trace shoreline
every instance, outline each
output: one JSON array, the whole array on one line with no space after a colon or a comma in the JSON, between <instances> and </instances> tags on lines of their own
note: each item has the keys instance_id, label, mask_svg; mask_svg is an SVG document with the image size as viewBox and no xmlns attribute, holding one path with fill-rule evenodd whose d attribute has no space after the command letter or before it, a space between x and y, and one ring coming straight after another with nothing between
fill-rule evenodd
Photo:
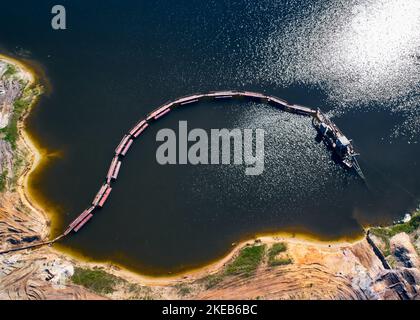
<instances>
[{"instance_id":1,"label":"shoreline","mask_svg":"<svg viewBox=\"0 0 420 320\"><path fill-rule=\"evenodd\" d=\"M70 250L54 248L49 248L50 251L64 258L72 261L77 266L101 267L109 271L118 276L151 286L157 285L158 286L172 284L182 281L192 281L204 276L216 273L244 247L248 243L252 243L257 239L264 241L268 243L278 240L326 248L342 247L351 245L361 241L365 238L363 234L354 239L344 238L346 240L321 240L312 235L304 233L280 232L279 233L257 234L254 238L241 241L228 249L228 253L205 265L169 275L164 275L160 276L143 274L118 264L111 261L95 261L75 252L69 252ZM44 220L44 229L42 233L42 237L47 238L51 235L51 229L50 222L53 218L51 212L41 206L34 198L30 191L29 184L29 176L45 159L45 153L39 148L26 130L24 124L25 120L40 99L38 95L28 108L25 113L19 121L19 135L18 144L29 152L27 159L27 165L24 169L23 174L19 177L17 185L17 191L21 199L28 208ZM34 71L17 59L5 56L0 53L0 59L17 66L27 74L31 84L36 83L37 76Z\"/></svg>"},{"instance_id":2,"label":"shoreline","mask_svg":"<svg viewBox=\"0 0 420 320\"><path fill-rule=\"evenodd\" d=\"M261 234L247 240L243 240L234 244L224 255L213 260L201 266L189 268L183 271L171 274L154 275L150 275L133 270L111 260L107 261L96 261L77 252L69 252L65 249L61 250L56 248L50 248L59 254L63 254L68 257L77 262L78 266L93 268L99 267L110 273L141 284L151 286L162 286L174 284L181 282L191 282L212 274L218 273L239 251L248 245L261 241L262 243L269 244L280 242L284 242L309 246L313 246L322 249L337 249L352 246L365 240L365 233L353 239L349 240L324 241L304 234L292 234L288 232L278 232L280 233Z\"/></svg>"},{"instance_id":3,"label":"shoreline","mask_svg":"<svg viewBox=\"0 0 420 320\"><path fill-rule=\"evenodd\" d=\"M39 101L40 95L37 95L25 111L18 123L18 136L17 145L21 148L28 150L28 155L25 160L27 164L24 169L20 177L18 178L16 188L21 200L29 209L45 220L45 229L42 235L46 239L50 234L50 229L48 224L50 217L46 211L32 197L29 190L29 177L31 173L35 171L38 166L42 162L43 158L41 150L36 147L35 143L28 132L25 129L25 120ZM0 59L10 64L18 67L27 76L28 82L27 86L37 84L37 73L28 66L22 62L14 58L0 54Z\"/></svg>"}]
</instances>

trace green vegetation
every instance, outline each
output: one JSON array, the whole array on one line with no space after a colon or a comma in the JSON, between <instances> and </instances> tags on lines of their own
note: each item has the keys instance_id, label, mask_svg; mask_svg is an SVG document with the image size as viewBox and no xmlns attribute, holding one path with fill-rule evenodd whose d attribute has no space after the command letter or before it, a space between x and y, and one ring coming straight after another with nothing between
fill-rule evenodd
<instances>
[{"instance_id":1,"label":"green vegetation","mask_svg":"<svg viewBox=\"0 0 420 320\"><path fill-rule=\"evenodd\" d=\"M216 286L225 279L226 276L239 276L248 277L254 274L263 261L267 254L269 266L287 265L293 262L292 259L287 256L284 258L279 258L278 255L283 252L287 252L287 245L284 243L279 243L273 244L267 252L266 245L256 241L253 246L247 246L241 249L241 250L234 260L227 265L223 271L212 275L207 276L201 279L204 283L206 290L210 289Z\"/></svg>"},{"instance_id":2,"label":"green vegetation","mask_svg":"<svg viewBox=\"0 0 420 320\"><path fill-rule=\"evenodd\" d=\"M212 288L214 287L221 282L224 278L223 274L214 274L205 277L201 280L203 280L205 284L205 287L207 290Z\"/></svg>"},{"instance_id":3,"label":"green vegetation","mask_svg":"<svg viewBox=\"0 0 420 320\"><path fill-rule=\"evenodd\" d=\"M9 171L5 170L0 174L0 192L4 192L6 188L7 184L7 178L8 172Z\"/></svg>"},{"instance_id":4,"label":"green vegetation","mask_svg":"<svg viewBox=\"0 0 420 320\"><path fill-rule=\"evenodd\" d=\"M134 283L130 283L128 286L128 289L129 293L134 294L128 298L131 300L153 300L152 294L152 290L148 287L144 287Z\"/></svg>"},{"instance_id":5,"label":"green vegetation","mask_svg":"<svg viewBox=\"0 0 420 320\"><path fill-rule=\"evenodd\" d=\"M270 266L276 266L292 264L293 262L291 258L287 257L288 258L278 258L274 259L270 262L269 263Z\"/></svg>"},{"instance_id":6,"label":"green vegetation","mask_svg":"<svg viewBox=\"0 0 420 320\"><path fill-rule=\"evenodd\" d=\"M142 287L134 283L130 283L128 286L128 291L131 293L135 293L137 294L142 292Z\"/></svg>"},{"instance_id":7,"label":"green vegetation","mask_svg":"<svg viewBox=\"0 0 420 320\"><path fill-rule=\"evenodd\" d=\"M13 106L13 112L10 119L7 127L0 129L0 133L2 133L4 140L8 141L11 145L14 150L16 147L16 142L18 138L18 123L19 119L23 116L34 99L34 98L42 93L42 86L32 86L25 87L25 83L21 85L24 87L22 94L20 98L14 101Z\"/></svg>"},{"instance_id":8,"label":"green vegetation","mask_svg":"<svg viewBox=\"0 0 420 320\"><path fill-rule=\"evenodd\" d=\"M206 289L210 289L218 285L226 276L239 275L247 277L252 275L256 270L262 261L265 255L265 245L254 245L252 246L248 246L244 248L240 251L238 256L229 264L227 266L224 271L204 277L202 280Z\"/></svg>"},{"instance_id":9,"label":"green vegetation","mask_svg":"<svg viewBox=\"0 0 420 320\"><path fill-rule=\"evenodd\" d=\"M386 237L390 238L399 233L405 232L405 233L409 234L417 230L420 224L420 211L416 211L412 216L412 217L409 222L398 224L388 227L380 228L382 227L371 228L370 231L373 234L379 237Z\"/></svg>"},{"instance_id":10,"label":"green vegetation","mask_svg":"<svg viewBox=\"0 0 420 320\"><path fill-rule=\"evenodd\" d=\"M17 70L15 66L10 64L7 64L7 66L6 70L3 75L4 77L8 77L12 76L17 73Z\"/></svg>"},{"instance_id":11,"label":"green vegetation","mask_svg":"<svg viewBox=\"0 0 420 320\"><path fill-rule=\"evenodd\" d=\"M274 259L279 253L287 251L287 246L285 243L281 242L282 243L277 243L273 244L271 248L269 250L268 255L269 259Z\"/></svg>"},{"instance_id":12,"label":"green vegetation","mask_svg":"<svg viewBox=\"0 0 420 320\"><path fill-rule=\"evenodd\" d=\"M13 106L14 108L13 113L9 121L9 122L8 126L2 129L1 130L1 131L4 135L4 140L8 141L11 145L14 150L16 147L16 143L18 136L18 121L25 111L29 105L28 101L23 99L19 99L14 102Z\"/></svg>"},{"instance_id":13,"label":"green vegetation","mask_svg":"<svg viewBox=\"0 0 420 320\"><path fill-rule=\"evenodd\" d=\"M21 172L24 167L25 162L24 158L21 153L17 152L14 154L13 165L13 172L8 184L10 191L15 191L15 188Z\"/></svg>"},{"instance_id":14,"label":"green vegetation","mask_svg":"<svg viewBox=\"0 0 420 320\"><path fill-rule=\"evenodd\" d=\"M292 259L288 258L290 257L282 258L277 257L279 254L287 251L287 245L284 243L275 243L277 244L273 244L268 253L268 264L271 266L275 266L291 264L292 263Z\"/></svg>"},{"instance_id":15,"label":"green vegetation","mask_svg":"<svg viewBox=\"0 0 420 320\"><path fill-rule=\"evenodd\" d=\"M260 264L264 256L266 247L265 245L256 245L243 248L235 260L227 266L226 271L225 270L226 275L237 275L242 274L240 275L248 276L252 275Z\"/></svg>"},{"instance_id":16,"label":"green vegetation","mask_svg":"<svg viewBox=\"0 0 420 320\"><path fill-rule=\"evenodd\" d=\"M383 251L385 258L391 254L390 249L390 239L397 234L404 232L409 234L415 231L419 228L420 222L420 209L413 214L411 219L409 222L398 224L388 227L379 227L371 228L370 231L371 233L379 238L385 243L385 247Z\"/></svg>"},{"instance_id":17,"label":"green vegetation","mask_svg":"<svg viewBox=\"0 0 420 320\"><path fill-rule=\"evenodd\" d=\"M189 295L191 293L191 289L188 285L184 284L178 284L174 286L177 290L179 295L183 297Z\"/></svg>"},{"instance_id":18,"label":"green vegetation","mask_svg":"<svg viewBox=\"0 0 420 320\"><path fill-rule=\"evenodd\" d=\"M95 268L91 269L83 268L76 267L74 274L72 278L73 283L84 286L94 292L101 294L109 294L114 292L116 285L122 282L122 279L110 274L99 268Z\"/></svg>"}]
</instances>

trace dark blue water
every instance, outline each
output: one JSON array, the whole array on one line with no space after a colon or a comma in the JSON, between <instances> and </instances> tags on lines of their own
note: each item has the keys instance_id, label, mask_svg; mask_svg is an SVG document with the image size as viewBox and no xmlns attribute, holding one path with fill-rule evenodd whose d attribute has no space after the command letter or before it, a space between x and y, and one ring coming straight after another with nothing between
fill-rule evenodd
<instances>
[{"instance_id":1,"label":"dark blue water","mask_svg":"<svg viewBox=\"0 0 420 320\"><path fill-rule=\"evenodd\" d=\"M395 11L392 6L361 5L361 1L204 1L61 1L67 11L67 31L53 31L50 26L52 1L21 1L3 4L0 14L0 44L4 51L40 63L52 87L28 119L28 129L41 145L51 151L48 162L31 176L31 185L35 196L61 217L53 225L54 233L58 233L90 203L107 171L115 147L124 133L139 119L163 102L192 92L225 89L248 89L276 95L293 102L329 111L343 131L355 141L367 179L367 185L332 162L329 154L322 145L316 143L310 120L282 113L268 106L242 101L203 103L178 110L158 123L138 141L124 162L120 177L107 205L82 232L65 240L64 246L93 258L113 261L134 269L156 274L178 271L203 264L225 254L233 242L261 233L289 230L309 233L327 240L361 235L363 225L391 222L416 206L420 188L417 119L418 112L416 67L408 68L416 52L411 49L412 41L405 25L401 32L408 40L393 50L384 50L380 61L385 64L387 51L393 53L402 63L392 63L400 68L384 75L377 65L376 57L363 52L366 33L356 33L329 22L340 16L343 24L356 20L374 30L376 20ZM179 120L187 120L189 128L260 128L265 130L265 172L260 176L246 177L242 166L159 166L155 159L157 129L177 128ZM360 50L352 52L355 43L362 43Z\"/></svg>"}]
</instances>

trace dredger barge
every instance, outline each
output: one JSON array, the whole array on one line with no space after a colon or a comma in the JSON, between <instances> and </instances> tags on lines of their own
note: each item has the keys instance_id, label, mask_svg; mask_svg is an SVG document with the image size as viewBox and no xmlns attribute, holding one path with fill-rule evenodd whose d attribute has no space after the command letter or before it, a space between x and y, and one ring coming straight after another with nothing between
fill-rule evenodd
<instances>
[{"instance_id":1,"label":"dredger barge","mask_svg":"<svg viewBox=\"0 0 420 320\"><path fill-rule=\"evenodd\" d=\"M332 149L336 157L343 166L348 169L354 169L357 174L364 180L364 175L358 162L356 157L359 155L355 150L352 141L345 136L334 122L333 122L323 113L318 109L313 117L313 125L317 130L321 138L328 147Z\"/></svg>"}]
</instances>

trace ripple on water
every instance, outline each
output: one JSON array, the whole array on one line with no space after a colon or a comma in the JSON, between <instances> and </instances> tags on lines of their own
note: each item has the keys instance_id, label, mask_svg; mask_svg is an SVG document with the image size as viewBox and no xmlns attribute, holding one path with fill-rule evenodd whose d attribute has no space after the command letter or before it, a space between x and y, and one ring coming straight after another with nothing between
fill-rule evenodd
<instances>
[{"instance_id":1,"label":"ripple on water","mask_svg":"<svg viewBox=\"0 0 420 320\"><path fill-rule=\"evenodd\" d=\"M310 118L283 112L266 105L254 103L248 103L229 107L229 112L236 115L232 128L264 129L265 133L265 170L260 176L245 176L245 166L240 165L234 166L214 165L191 167L190 176L184 180L189 182L181 187L190 193L188 201L192 205L205 202L210 198L214 207L213 215L226 211L226 207L231 207L231 212L243 212L242 217L260 224L272 220L280 224L293 224L307 211L309 203L334 203L336 199L340 199L335 205L341 205L341 196L350 185L357 186L359 181L355 176L350 174L332 161L331 154L323 144L315 142L316 132L312 125ZM242 108L247 108L247 112L240 112Z\"/></svg>"},{"instance_id":2,"label":"ripple on water","mask_svg":"<svg viewBox=\"0 0 420 320\"><path fill-rule=\"evenodd\" d=\"M350 109L359 108L364 109L378 107L403 116L405 120L394 129L394 137L403 135L414 141L420 130L420 120L419 116L420 66L419 60L420 52L420 0L372 0L368 1L356 0L332 0L330 1L314 1L311 5L301 6L300 19L285 15L281 21L274 19L268 36L259 40L250 40L249 45L257 48L250 59L251 69L247 66L240 71L241 77L253 84L256 80L285 87L298 83L311 86L315 85L324 91L335 106L335 114L343 113ZM288 1L285 6L294 7L298 6L296 1Z\"/></svg>"}]
</instances>

